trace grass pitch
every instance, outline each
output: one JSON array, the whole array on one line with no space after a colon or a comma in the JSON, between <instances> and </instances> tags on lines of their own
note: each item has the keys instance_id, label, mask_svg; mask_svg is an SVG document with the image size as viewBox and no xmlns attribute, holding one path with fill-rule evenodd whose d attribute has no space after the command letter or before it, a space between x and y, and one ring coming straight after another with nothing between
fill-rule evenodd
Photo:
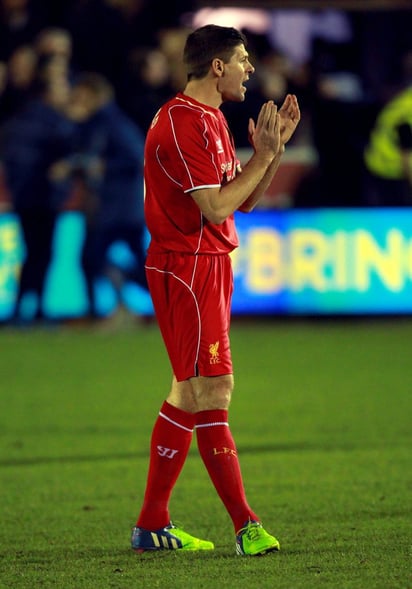
<instances>
[{"instance_id":1,"label":"grass pitch","mask_svg":"<svg viewBox=\"0 0 412 589\"><path fill-rule=\"evenodd\" d=\"M129 549L130 530L140 509L146 475L149 439L152 425L170 384L170 369L156 325L134 325L111 333L64 327L46 330L0 330L0 588L88 589L172 587L176 589L229 588L280 589L342 588L346 589L411 588L411 563L412 319L378 320L233 322L232 339L236 384L230 416L232 430L237 442L249 502L260 515L266 528L279 538L282 552L259 558L236 557L232 525L211 484L194 445L172 497L172 516L191 533L213 540L217 549L210 553L165 552L138 556Z\"/></svg>"}]
</instances>

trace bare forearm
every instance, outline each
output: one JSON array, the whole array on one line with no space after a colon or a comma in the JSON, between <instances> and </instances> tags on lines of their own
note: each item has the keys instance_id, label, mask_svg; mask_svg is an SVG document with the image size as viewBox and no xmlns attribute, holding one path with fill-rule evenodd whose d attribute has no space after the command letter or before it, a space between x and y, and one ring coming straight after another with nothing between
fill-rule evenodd
<instances>
[{"instance_id":1,"label":"bare forearm","mask_svg":"<svg viewBox=\"0 0 412 589\"><path fill-rule=\"evenodd\" d=\"M258 188L268 174L273 164L273 155L267 154L255 154L251 158L241 173L225 185L219 189L210 189L200 190L192 192L192 197L196 201L204 216L211 222L215 224L220 224L229 216L242 207L242 206Z\"/></svg>"},{"instance_id":2,"label":"bare forearm","mask_svg":"<svg viewBox=\"0 0 412 589\"><path fill-rule=\"evenodd\" d=\"M220 224L229 216L237 210L247 211L252 210L258 201L268 188L279 166L281 154L284 150L284 145L296 126L298 117L295 122L291 121L298 111L294 99L290 96L282 109L282 117L278 114L276 105L271 100L264 104L260 110L256 125L251 118L249 122L249 135L254 152L243 171L221 188L200 189L191 193L194 199L205 218L214 224ZM284 123L283 139L281 139L281 117Z\"/></svg>"}]
</instances>

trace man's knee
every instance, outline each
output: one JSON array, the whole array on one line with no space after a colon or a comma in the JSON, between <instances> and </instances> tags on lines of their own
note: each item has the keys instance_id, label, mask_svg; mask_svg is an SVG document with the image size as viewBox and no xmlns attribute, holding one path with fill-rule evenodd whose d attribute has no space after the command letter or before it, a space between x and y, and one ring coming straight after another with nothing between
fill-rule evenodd
<instances>
[{"instance_id":1,"label":"man's knee","mask_svg":"<svg viewBox=\"0 0 412 589\"><path fill-rule=\"evenodd\" d=\"M194 395L196 402L198 411L217 409L228 409L230 404L234 384L233 375L222 375L224 376L210 377L199 377L195 379L191 379L193 387Z\"/></svg>"},{"instance_id":2,"label":"man's knee","mask_svg":"<svg viewBox=\"0 0 412 589\"><path fill-rule=\"evenodd\" d=\"M188 412L193 413L200 411L215 409L228 409L230 404L234 383L233 374L214 377L195 377L185 381L179 382L174 378L172 384L171 390L167 398L168 402L175 406Z\"/></svg>"}]
</instances>

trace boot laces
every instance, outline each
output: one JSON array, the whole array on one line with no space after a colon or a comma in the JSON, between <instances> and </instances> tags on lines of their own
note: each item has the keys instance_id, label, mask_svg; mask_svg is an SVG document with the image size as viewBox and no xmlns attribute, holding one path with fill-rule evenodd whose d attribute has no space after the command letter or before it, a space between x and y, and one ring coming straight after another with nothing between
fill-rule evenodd
<instances>
[{"instance_id":1,"label":"boot laces","mask_svg":"<svg viewBox=\"0 0 412 589\"><path fill-rule=\"evenodd\" d=\"M247 538L251 541L257 540L260 536L260 530L261 530L260 526L256 523L249 522L247 526L246 532Z\"/></svg>"}]
</instances>

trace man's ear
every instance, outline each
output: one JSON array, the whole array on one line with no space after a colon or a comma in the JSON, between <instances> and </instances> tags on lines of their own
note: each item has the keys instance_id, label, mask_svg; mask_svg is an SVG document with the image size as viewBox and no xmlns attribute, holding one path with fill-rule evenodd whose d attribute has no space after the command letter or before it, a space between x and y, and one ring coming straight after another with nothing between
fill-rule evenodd
<instances>
[{"instance_id":1,"label":"man's ear","mask_svg":"<svg viewBox=\"0 0 412 589\"><path fill-rule=\"evenodd\" d=\"M212 62L212 68L215 74L220 77L221 76L223 75L224 69L224 63L222 59L218 58L214 58Z\"/></svg>"}]
</instances>

